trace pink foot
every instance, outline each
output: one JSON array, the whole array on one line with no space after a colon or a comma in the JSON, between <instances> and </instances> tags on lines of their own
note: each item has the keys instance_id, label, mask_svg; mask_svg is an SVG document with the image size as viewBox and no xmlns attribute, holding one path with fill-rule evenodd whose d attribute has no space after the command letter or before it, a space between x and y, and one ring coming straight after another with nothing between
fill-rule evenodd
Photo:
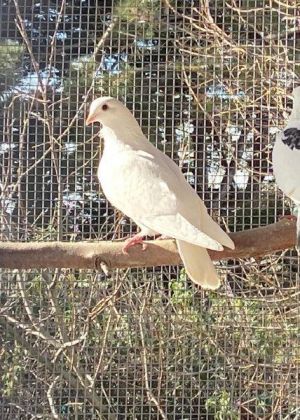
<instances>
[{"instance_id":1,"label":"pink foot","mask_svg":"<svg viewBox=\"0 0 300 420\"><path fill-rule=\"evenodd\" d=\"M286 219L286 220L295 221L297 220L297 217L293 215L283 215L279 217L279 220Z\"/></svg>"},{"instance_id":2,"label":"pink foot","mask_svg":"<svg viewBox=\"0 0 300 420\"><path fill-rule=\"evenodd\" d=\"M127 239L123 248L122 247L122 251L124 254L128 254L128 249L133 246L138 244L142 244L142 250L144 251L148 245L143 242L143 236L139 235L141 234L137 234L132 237Z\"/></svg>"}]
</instances>

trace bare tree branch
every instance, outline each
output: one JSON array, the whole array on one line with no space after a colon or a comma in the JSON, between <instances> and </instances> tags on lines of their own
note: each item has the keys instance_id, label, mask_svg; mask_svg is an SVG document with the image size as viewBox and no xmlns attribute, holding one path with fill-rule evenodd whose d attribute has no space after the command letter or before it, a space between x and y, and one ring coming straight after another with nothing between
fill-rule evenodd
<instances>
[{"instance_id":1,"label":"bare tree branch","mask_svg":"<svg viewBox=\"0 0 300 420\"><path fill-rule=\"evenodd\" d=\"M147 250L143 252L140 246L131 248L128 256L122 253L123 243L110 241L90 242L33 242L29 243L15 242L0 242L0 267L15 269L64 268L87 269L106 269L140 267L148 267L166 265L176 265L181 263L174 240L156 240L147 242ZM267 226L229 234L236 246L235 250L226 249L222 252L208 251L213 260L259 257L290 248L295 245L295 221L283 219L278 222Z\"/></svg>"}]
</instances>

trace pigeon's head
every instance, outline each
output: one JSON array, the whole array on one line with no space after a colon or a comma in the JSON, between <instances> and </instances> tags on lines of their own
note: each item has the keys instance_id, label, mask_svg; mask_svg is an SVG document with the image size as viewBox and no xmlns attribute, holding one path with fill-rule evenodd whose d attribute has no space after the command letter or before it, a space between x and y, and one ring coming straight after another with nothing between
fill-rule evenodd
<instances>
[{"instance_id":1,"label":"pigeon's head","mask_svg":"<svg viewBox=\"0 0 300 420\"><path fill-rule=\"evenodd\" d=\"M293 92L293 96L294 100L298 100L297 99L299 100L300 96L300 86L298 86L294 88Z\"/></svg>"},{"instance_id":2,"label":"pigeon's head","mask_svg":"<svg viewBox=\"0 0 300 420\"><path fill-rule=\"evenodd\" d=\"M294 88L292 96L293 96L293 110L291 116L292 119L300 120L300 86L298 86Z\"/></svg>"},{"instance_id":3,"label":"pigeon's head","mask_svg":"<svg viewBox=\"0 0 300 420\"><path fill-rule=\"evenodd\" d=\"M121 125L125 121L129 119L135 121L133 116L131 113L121 102L114 98L110 97L101 97L94 100L91 104L88 116L86 120L87 125L97 122L101 123L104 126L109 127L113 129Z\"/></svg>"}]
</instances>

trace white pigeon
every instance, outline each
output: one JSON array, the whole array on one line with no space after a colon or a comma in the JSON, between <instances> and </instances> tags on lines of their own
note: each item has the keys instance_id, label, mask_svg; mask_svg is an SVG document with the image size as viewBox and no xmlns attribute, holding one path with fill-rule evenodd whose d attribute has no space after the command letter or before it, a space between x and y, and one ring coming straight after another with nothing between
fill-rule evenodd
<instances>
[{"instance_id":1,"label":"white pigeon","mask_svg":"<svg viewBox=\"0 0 300 420\"><path fill-rule=\"evenodd\" d=\"M179 253L189 276L196 283L207 289L215 289L219 287L220 282L206 248L221 251L224 245L234 250L234 243L229 237L209 215L204 204L194 190L188 183L177 165L166 155L153 146L144 135L139 125L129 110L119 101L111 97L101 97L92 102L86 124L100 122L102 126L101 135L104 139L104 150L98 170L98 176L104 193L111 204L128 216L140 227L141 231L126 241L123 252L127 252L128 248L135 244L142 243L145 236L165 235L176 239Z\"/></svg>"},{"instance_id":2,"label":"white pigeon","mask_svg":"<svg viewBox=\"0 0 300 420\"><path fill-rule=\"evenodd\" d=\"M293 94L294 101L293 104L293 109L286 126L284 130L277 134L273 151L273 169L276 181L281 190L291 199L293 200L297 208L297 222L296 245L297 251L300 252L300 86L294 89Z\"/></svg>"}]
</instances>

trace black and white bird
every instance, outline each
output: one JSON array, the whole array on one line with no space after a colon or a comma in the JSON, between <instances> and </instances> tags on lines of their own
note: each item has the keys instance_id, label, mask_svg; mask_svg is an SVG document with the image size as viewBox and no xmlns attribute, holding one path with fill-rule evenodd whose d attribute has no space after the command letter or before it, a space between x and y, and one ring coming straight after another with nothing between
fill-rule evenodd
<instances>
[{"instance_id":1,"label":"black and white bird","mask_svg":"<svg viewBox=\"0 0 300 420\"><path fill-rule=\"evenodd\" d=\"M141 230L138 234L126 241L123 251L126 253L129 247L142 242L144 236L160 234L169 236L176 239L179 252L188 274L192 280L207 289L215 289L219 287L220 281L206 249L223 250L223 246L233 249L235 245L230 238L210 216L204 204L195 191L188 183L177 165L166 155L153 146L144 135L138 123L128 109L119 101L110 97L101 97L92 102L86 123L100 122L103 126L101 133L104 140L104 151L99 165L98 176L105 195L113 205L135 221Z\"/></svg>"},{"instance_id":2,"label":"black and white bird","mask_svg":"<svg viewBox=\"0 0 300 420\"><path fill-rule=\"evenodd\" d=\"M294 89L293 94L293 109L284 130L277 134L273 152L273 169L276 181L279 187L295 204L297 208L297 223L296 244L296 248L299 253L300 249L300 86Z\"/></svg>"}]
</instances>

